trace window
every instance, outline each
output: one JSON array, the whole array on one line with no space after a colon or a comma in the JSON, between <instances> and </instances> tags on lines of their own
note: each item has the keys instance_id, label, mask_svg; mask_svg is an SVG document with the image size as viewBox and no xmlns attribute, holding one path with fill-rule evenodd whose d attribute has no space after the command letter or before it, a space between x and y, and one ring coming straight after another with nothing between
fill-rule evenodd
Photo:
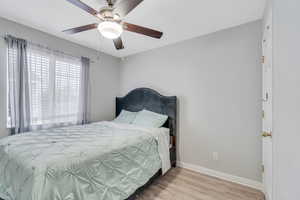
<instances>
[{"instance_id":1,"label":"window","mask_svg":"<svg viewBox=\"0 0 300 200\"><path fill-rule=\"evenodd\" d=\"M56 126L64 124L74 124L79 123L81 95L80 88L81 90L81 73L82 67L80 58L73 57L64 55L37 47L33 46L27 49L28 78L29 84L30 120L30 126L34 128L35 127L45 126L46 127ZM16 50L8 48L8 53L9 59L8 68L17 63ZM11 115L10 108L8 105L7 120L8 127L10 127L11 121ZM13 81L13 77L8 77L8 81ZM8 93L8 101L10 95Z\"/></svg>"},{"instance_id":2,"label":"window","mask_svg":"<svg viewBox=\"0 0 300 200\"><path fill-rule=\"evenodd\" d=\"M51 95L50 80L50 60L49 56L44 56L34 52L29 51L27 57L28 57L29 79L30 109L31 117L30 121L32 125L37 125L46 124L51 122L51 114L52 116L51 104L52 98L51 100L52 93Z\"/></svg>"},{"instance_id":3,"label":"window","mask_svg":"<svg viewBox=\"0 0 300 200\"><path fill-rule=\"evenodd\" d=\"M54 102L55 108L55 118L57 123L68 122L76 121L77 120L79 104L80 78L80 66L78 65L62 61L56 61L55 78L55 98Z\"/></svg>"}]
</instances>

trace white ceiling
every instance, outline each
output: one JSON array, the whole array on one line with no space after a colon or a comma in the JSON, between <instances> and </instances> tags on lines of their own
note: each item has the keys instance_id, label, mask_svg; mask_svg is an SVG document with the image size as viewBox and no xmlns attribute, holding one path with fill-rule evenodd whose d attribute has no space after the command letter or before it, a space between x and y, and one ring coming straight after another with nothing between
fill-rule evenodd
<instances>
[{"instance_id":1,"label":"white ceiling","mask_svg":"<svg viewBox=\"0 0 300 200\"><path fill-rule=\"evenodd\" d=\"M71 36L61 32L62 30L95 22L97 22L96 18L88 14L64 0L0 0L0 16L54 35L94 49L99 50L111 55L119 57L123 57L144 51L160 47L217 31L223 29L239 25L262 18L264 8L265 4L265 0L171 0L145 0L125 18L125 21L136 24L159 30L164 32L163 38L159 40L129 32L124 32L122 36L125 50L116 51L113 44L110 40L103 38L97 30L93 30L76 34ZM104 0L81 0L97 10L104 5Z\"/></svg>"}]
</instances>

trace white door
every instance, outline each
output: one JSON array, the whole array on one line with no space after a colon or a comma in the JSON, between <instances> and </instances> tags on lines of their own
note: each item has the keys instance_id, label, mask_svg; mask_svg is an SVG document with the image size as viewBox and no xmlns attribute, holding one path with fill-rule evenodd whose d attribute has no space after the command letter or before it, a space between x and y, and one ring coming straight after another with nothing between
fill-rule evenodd
<instances>
[{"instance_id":1,"label":"white door","mask_svg":"<svg viewBox=\"0 0 300 200\"><path fill-rule=\"evenodd\" d=\"M273 152L272 139L272 13L270 13L266 22L264 29L263 42L262 41L263 49L263 107L263 132L262 136L263 148L263 179L265 195L267 200L272 200L273 185L272 170L272 156Z\"/></svg>"}]
</instances>

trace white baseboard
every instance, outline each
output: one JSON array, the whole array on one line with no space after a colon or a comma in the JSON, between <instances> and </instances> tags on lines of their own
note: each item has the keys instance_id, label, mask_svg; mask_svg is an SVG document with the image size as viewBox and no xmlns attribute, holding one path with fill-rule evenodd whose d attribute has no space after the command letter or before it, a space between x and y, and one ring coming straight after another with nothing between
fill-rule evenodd
<instances>
[{"instance_id":1,"label":"white baseboard","mask_svg":"<svg viewBox=\"0 0 300 200\"><path fill-rule=\"evenodd\" d=\"M177 166L197 172L207 175L222 179L228 181L246 186L259 190L263 191L263 184L260 182L245 178L236 176L234 175L228 174L214 170L203 167L197 165L181 162L177 162Z\"/></svg>"}]
</instances>

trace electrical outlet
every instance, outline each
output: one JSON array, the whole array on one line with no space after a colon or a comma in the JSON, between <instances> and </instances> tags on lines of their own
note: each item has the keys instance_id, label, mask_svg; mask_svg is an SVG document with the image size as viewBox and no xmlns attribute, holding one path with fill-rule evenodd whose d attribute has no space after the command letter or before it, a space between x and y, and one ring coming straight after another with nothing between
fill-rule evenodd
<instances>
[{"instance_id":1,"label":"electrical outlet","mask_svg":"<svg viewBox=\"0 0 300 200\"><path fill-rule=\"evenodd\" d=\"M212 155L212 157L214 161L218 161L219 160L219 156L218 152L213 152Z\"/></svg>"}]
</instances>

